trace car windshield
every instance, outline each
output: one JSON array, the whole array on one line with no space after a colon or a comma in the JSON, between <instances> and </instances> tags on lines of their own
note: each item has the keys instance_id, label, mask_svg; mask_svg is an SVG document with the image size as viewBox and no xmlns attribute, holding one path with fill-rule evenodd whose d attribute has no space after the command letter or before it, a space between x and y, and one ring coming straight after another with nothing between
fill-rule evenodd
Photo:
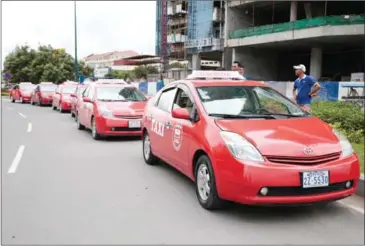
<instances>
[{"instance_id":1,"label":"car windshield","mask_svg":"<svg viewBox=\"0 0 365 246\"><path fill-rule=\"evenodd\" d=\"M61 89L62 94L69 94L74 93L77 87L78 86L63 86Z\"/></svg>"},{"instance_id":2,"label":"car windshield","mask_svg":"<svg viewBox=\"0 0 365 246\"><path fill-rule=\"evenodd\" d=\"M135 88L133 87L117 86L113 87L108 86L104 87L98 87L97 90L96 96L98 100L103 101L145 101L147 100L145 96L139 91Z\"/></svg>"},{"instance_id":3,"label":"car windshield","mask_svg":"<svg viewBox=\"0 0 365 246\"><path fill-rule=\"evenodd\" d=\"M51 92L55 91L56 87L56 85L41 85L40 87L42 91L47 92Z\"/></svg>"},{"instance_id":4,"label":"car windshield","mask_svg":"<svg viewBox=\"0 0 365 246\"><path fill-rule=\"evenodd\" d=\"M20 90L27 91L32 91L35 87L35 85L31 84L20 84L19 86Z\"/></svg>"},{"instance_id":5,"label":"car windshield","mask_svg":"<svg viewBox=\"0 0 365 246\"><path fill-rule=\"evenodd\" d=\"M197 90L204 107L207 113L212 116L220 116L224 118L232 118L236 117L237 118L249 116L255 117L260 116L277 116L296 117L305 116L309 115L294 103L271 88L270 87L256 86L211 86L207 87L198 87Z\"/></svg>"}]
</instances>

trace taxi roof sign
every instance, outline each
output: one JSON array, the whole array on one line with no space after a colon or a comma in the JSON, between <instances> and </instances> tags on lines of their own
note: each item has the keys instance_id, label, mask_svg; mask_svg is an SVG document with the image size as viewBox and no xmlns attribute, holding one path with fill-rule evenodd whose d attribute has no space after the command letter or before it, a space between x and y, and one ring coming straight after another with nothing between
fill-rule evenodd
<instances>
[{"instance_id":1,"label":"taxi roof sign","mask_svg":"<svg viewBox=\"0 0 365 246\"><path fill-rule=\"evenodd\" d=\"M244 78L238 71L213 71L195 70L197 71L193 71L187 78L188 79L228 79L241 80L245 80L245 76Z\"/></svg>"}]
</instances>

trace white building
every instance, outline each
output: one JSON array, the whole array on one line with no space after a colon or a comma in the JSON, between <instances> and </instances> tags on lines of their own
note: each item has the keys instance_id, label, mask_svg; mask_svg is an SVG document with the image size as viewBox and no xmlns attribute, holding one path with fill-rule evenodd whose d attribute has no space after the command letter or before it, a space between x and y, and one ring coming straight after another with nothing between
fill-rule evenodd
<instances>
[{"instance_id":1,"label":"white building","mask_svg":"<svg viewBox=\"0 0 365 246\"><path fill-rule=\"evenodd\" d=\"M85 60L85 64L95 69L100 68L112 68L113 66L114 61L132 56L134 56L138 55L138 53L134 51L130 50L125 50L127 51L116 51L99 54L92 54L86 57Z\"/></svg>"}]
</instances>

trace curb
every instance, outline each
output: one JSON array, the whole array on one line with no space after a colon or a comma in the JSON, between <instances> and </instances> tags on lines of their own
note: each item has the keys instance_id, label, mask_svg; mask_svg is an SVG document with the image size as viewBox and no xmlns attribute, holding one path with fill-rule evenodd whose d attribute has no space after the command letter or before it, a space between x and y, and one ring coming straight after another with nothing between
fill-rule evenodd
<instances>
[{"instance_id":1,"label":"curb","mask_svg":"<svg viewBox=\"0 0 365 246\"><path fill-rule=\"evenodd\" d=\"M365 188L364 181L364 174L361 174L357 188L356 193L359 196L364 197L365 195L364 196L365 191L364 193Z\"/></svg>"}]
</instances>

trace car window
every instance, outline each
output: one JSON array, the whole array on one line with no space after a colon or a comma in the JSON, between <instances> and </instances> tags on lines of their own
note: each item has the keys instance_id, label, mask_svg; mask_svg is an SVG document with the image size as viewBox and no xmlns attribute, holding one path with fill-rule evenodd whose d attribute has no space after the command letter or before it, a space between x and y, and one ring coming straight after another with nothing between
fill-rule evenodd
<instances>
[{"instance_id":1,"label":"car window","mask_svg":"<svg viewBox=\"0 0 365 246\"><path fill-rule=\"evenodd\" d=\"M157 104L157 106L158 108L167 112L171 112L171 110L174 98L175 98L176 90L178 89L174 88L162 92Z\"/></svg>"},{"instance_id":2,"label":"car window","mask_svg":"<svg viewBox=\"0 0 365 246\"><path fill-rule=\"evenodd\" d=\"M82 96L84 97L88 97L89 91L91 86L89 86L83 91Z\"/></svg>"},{"instance_id":3,"label":"car window","mask_svg":"<svg viewBox=\"0 0 365 246\"><path fill-rule=\"evenodd\" d=\"M268 114L288 114L298 116L302 116L307 115L301 108L288 99L269 87L257 86L210 86L208 87L198 87L197 90L205 110L209 114L227 114L241 116L247 115Z\"/></svg>"},{"instance_id":4,"label":"car window","mask_svg":"<svg viewBox=\"0 0 365 246\"><path fill-rule=\"evenodd\" d=\"M38 85L35 90L38 91L40 91L40 86Z\"/></svg>"},{"instance_id":5,"label":"car window","mask_svg":"<svg viewBox=\"0 0 365 246\"><path fill-rule=\"evenodd\" d=\"M103 86L97 88L96 94L97 100L116 101L132 101L136 102L141 101L147 101L147 99L137 88L133 87L120 86L116 85L117 86L107 86L103 87Z\"/></svg>"},{"instance_id":6,"label":"car window","mask_svg":"<svg viewBox=\"0 0 365 246\"><path fill-rule=\"evenodd\" d=\"M85 89L85 87L79 87L77 90L77 94L76 92L77 96L81 96Z\"/></svg>"},{"instance_id":7,"label":"car window","mask_svg":"<svg viewBox=\"0 0 365 246\"><path fill-rule=\"evenodd\" d=\"M38 86L38 90L40 89L45 92L54 92L56 88L56 86L54 85L40 85L42 86Z\"/></svg>"},{"instance_id":8,"label":"car window","mask_svg":"<svg viewBox=\"0 0 365 246\"><path fill-rule=\"evenodd\" d=\"M70 94L75 92L76 88L76 86L63 86L62 89L62 94Z\"/></svg>"},{"instance_id":9,"label":"car window","mask_svg":"<svg viewBox=\"0 0 365 246\"><path fill-rule=\"evenodd\" d=\"M94 100L94 88L92 88L90 87L88 94L88 98L92 100Z\"/></svg>"},{"instance_id":10,"label":"car window","mask_svg":"<svg viewBox=\"0 0 365 246\"><path fill-rule=\"evenodd\" d=\"M173 106L173 109L180 108L184 108L188 109L188 110L190 114L193 108L194 104L192 100L189 96L183 89L179 88L178 87L177 91Z\"/></svg>"}]
</instances>

